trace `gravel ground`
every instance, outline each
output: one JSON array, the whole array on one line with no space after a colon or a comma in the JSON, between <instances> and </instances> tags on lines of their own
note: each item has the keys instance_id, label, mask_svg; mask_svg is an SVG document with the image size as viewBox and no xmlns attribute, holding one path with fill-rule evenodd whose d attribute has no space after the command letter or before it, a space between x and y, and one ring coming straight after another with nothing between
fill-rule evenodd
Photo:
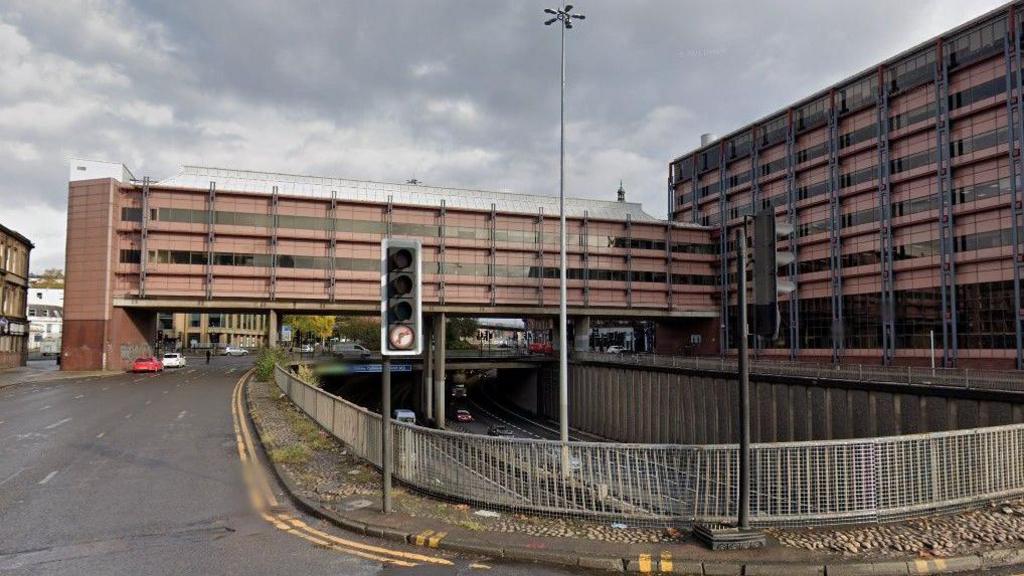
<instances>
[{"instance_id":1,"label":"gravel ground","mask_svg":"<svg viewBox=\"0 0 1024 576\"><path fill-rule=\"evenodd\" d=\"M379 498L380 476L376 469L348 453L344 446L303 414L272 384L253 380L249 384L248 393L254 419L260 427L268 454L288 472L304 497L321 502L324 506L340 511L334 504L348 497L358 495ZM512 532L548 537L573 537L605 542L640 543L670 542L680 540L685 534L673 529L617 528L608 523L599 523L560 518L517 514L501 511L492 517L489 510L479 515L481 509L428 497L396 485L393 494L393 504L396 511L416 517L432 518L473 531Z\"/></svg>"}]
</instances>

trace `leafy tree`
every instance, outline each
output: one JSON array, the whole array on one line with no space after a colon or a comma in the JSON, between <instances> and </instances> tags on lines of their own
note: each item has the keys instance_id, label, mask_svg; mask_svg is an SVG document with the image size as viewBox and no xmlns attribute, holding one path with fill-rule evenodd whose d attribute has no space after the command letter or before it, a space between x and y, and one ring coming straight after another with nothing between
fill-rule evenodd
<instances>
[{"instance_id":1,"label":"leafy tree","mask_svg":"<svg viewBox=\"0 0 1024 576\"><path fill-rule=\"evenodd\" d=\"M282 323L290 325L294 331L299 332L306 337L313 337L320 340L324 340L332 335L334 330L335 320L334 316L306 316L288 315L283 318Z\"/></svg>"},{"instance_id":2,"label":"leafy tree","mask_svg":"<svg viewBox=\"0 0 1024 576\"><path fill-rule=\"evenodd\" d=\"M338 317L335 324L335 330L338 336L342 338L360 343L370 350L379 350L380 344L380 320L376 317Z\"/></svg>"},{"instance_id":3,"label":"leafy tree","mask_svg":"<svg viewBox=\"0 0 1024 576\"><path fill-rule=\"evenodd\" d=\"M44 270L42 274L30 281L33 288L63 288L65 279L63 270L58 268L50 268Z\"/></svg>"},{"instance_id":4,"label":"leafy tree","mask_svg":"<svg viewBox=\"0 0 1024 576\"><path fill-rule=\"evenodd\" d=\"M448 320L446 328L446 344L448 348L458 348L460 342L466 339L470 339L474 337L479 327L479 322L473 318L465 318L457 317Z\"/></svg>"}]
</instances>

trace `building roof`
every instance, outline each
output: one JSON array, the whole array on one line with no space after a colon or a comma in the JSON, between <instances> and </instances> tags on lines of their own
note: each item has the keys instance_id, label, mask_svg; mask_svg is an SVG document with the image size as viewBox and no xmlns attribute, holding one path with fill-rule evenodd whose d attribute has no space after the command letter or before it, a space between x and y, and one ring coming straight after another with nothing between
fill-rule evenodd
<instances>
[{"instance_id":1,"label":"building roof","mask_svg":"<svg viewBox=\"0 0 1024 576\"><path fill-rule=\"evenodd\" d=\"M17 232L1 224L0 225L0 232L1 232L18 240L29 247L29 249L34 249L35 245L28 239L24 236Z\"/></svg>"},{"instance_id":2,"label":"building roof","mask_svg":"<svg viewBox=\"0 0 1024 576\"><path fill-rule=\"evenodd\" d=\"M954 37L970 29L1007 13L1008 9L1016 5L1020 0L1012 0L925 41L919 43L884 60L879 64L873 65L800 99L793 103L760 118L713 140L705 145L696 146L689 151L673 158L671 164L707 149L711 148L742 134L753 128L780 117L792 109L798 108L829 94L831 90L838 89L877 73L880 66L891 66L925 49L934 47L939 40Z\"/></svg>"},{"instance_id":3,"label":"building roof","mask_svg":"<svg viewBox=\"0 0 1024 576\"><path fill-rule=\"evenodd\" d=\"M485 210L491 210L492 203L497 211L535 214L542 208L545 215L559 215L559 197L407 184L386 183L329 177L311 176L194 166L182 166L176 175L160 181L158 185L207 190L211 182L215 182L217 190L270 194L276 185L280 194L318 198L331 198L332 191L337 191L339 199L386 203L390 197L395 204L439 206L444 200L446 207ZM655 222L662 221L644 212L640 203L573 198L565 198L566 216L582 218L585 211L589 217L597 219Z\"/></svg>"}]
</instances>

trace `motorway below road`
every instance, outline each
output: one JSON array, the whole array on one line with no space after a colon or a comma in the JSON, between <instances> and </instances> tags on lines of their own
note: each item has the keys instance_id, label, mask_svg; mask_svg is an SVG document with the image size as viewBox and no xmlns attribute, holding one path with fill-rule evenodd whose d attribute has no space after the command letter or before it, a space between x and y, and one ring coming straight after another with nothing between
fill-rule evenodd
<instances>
[{"instance_id":1,"label":"motorway below road","mask_svg":"<svg viewBox=\"0 0 1024 576\"><path fill-rule=\"evenodd\" d=\"M129 374L27 383L0 389L0 574L334 574L353 575L402 573L431 575L476 573L485 568L476 560L431 554L452 563L425 563L414 559L424 549L388 543L335 530L284 505L275 508L276 515L295 519L291 527L271 522L249 502L232 416L232 392L251 359L216 357L210 365L198 364L160 374ZM490 574L572 574L534 566L495 565L484 560ZM299 532L320 534L320 541L348 543L341 545L314 545L309 538L297 537ZM387 549L370 557L354 553L369 546Z\"/></svg>"}]
</instances>

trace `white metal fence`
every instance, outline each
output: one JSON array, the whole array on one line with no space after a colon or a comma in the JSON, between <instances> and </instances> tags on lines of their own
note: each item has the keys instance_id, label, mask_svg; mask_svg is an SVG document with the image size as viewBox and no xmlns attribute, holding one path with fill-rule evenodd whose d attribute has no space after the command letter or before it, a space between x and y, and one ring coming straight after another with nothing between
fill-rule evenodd
<instances>
[{"instance_id":1,"label":"white metal fence","mask_svg":"<svg viewBox=\"0 0 1024 576\"><path fill-rule=\"evenodd\" d=\"M394 422L395 476L407 485L448 498L519 511L578 517L615 518L642 525L686 525L696 521L723 522L735 519L738 472L737 445L653 445L569 442L569 459L562 458L562 445L557 441L499 438L430 429ZM1024 494L1024 424L998 427L895 437L836 441L754 444L752 450L751 518L756 525L808 526L887 521L976 506L995 499ZM353 453L380 467L381 416L301 381L280 366L275 371L275 381L297 406L349 447Z\"/></svg>"},{"instance_id":2,"label":"white metal fence","mask_svg":"<svg viewBox=\"0 0 1024 576\"><path fill-rule=\"evenodd\" d=\"M988 370L961 368L889 367L875 365L851 364L830 365L772 359L750 361L751 374L782 376L792 376L865 382L892 383L919 386L939 386L966 389L1024 392L1024 372ZM573 359L578 361L599 362L616 364L730 372L734 373L738 370L736 360L731 358L635 354L609 354L593 352L574 352Z\"/></svg>"}]
</instances>

